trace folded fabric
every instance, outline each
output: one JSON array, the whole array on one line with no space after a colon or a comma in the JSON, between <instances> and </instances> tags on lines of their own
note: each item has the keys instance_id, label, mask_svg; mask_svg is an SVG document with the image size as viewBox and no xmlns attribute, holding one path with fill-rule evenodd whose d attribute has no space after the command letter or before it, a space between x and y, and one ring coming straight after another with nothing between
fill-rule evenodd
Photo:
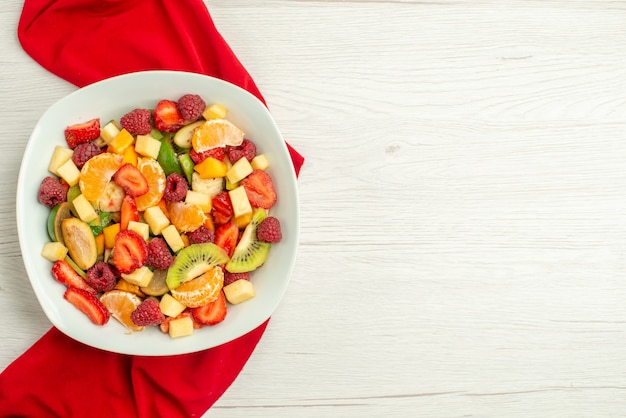
<instances>
[{"instance_id":1,"label":"folded fabric","mask_svg":"<svg viewBox=\"0 0 626 418\"><path fill-rule=\"evenodd\" d=\"M52 328L0 374L0 417L66 417L77 416L100 417L200 417L224 392L239 374L265 331L268 321L239 339L206 351L178 356L156 357L129 356L104 351L81 344ZM205 5L201 0L25 0L18 28L18 38L24 50L36 61L49 71L79 87L113 76L143 70L176 70L196 72L221 78L247 90L263 101L263 97L250 76L217 30ZM298 152L288 145L297 174L304 160Z\"/></svg>"}]
</instances>

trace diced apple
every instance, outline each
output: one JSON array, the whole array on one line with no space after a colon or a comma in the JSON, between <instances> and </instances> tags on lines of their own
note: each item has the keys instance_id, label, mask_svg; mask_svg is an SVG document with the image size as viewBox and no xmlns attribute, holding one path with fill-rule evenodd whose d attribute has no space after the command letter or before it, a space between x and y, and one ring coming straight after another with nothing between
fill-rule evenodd
<instances>
[{"instance_id":1,"label":"diced apple","mask_svg":"<svg viewBox=\"0 0 626 418\"><path fill-rule=\"evenodd\" d=\"M253 169L249 161L244 157L242 157L232 165L226 174L227 180L234 184L237 183L252 173Z\"/></svg>"},{"instance_id":2,"label":"diced apple","mask_svg":"<svg viewBox=\"0 0 626 418\"><path fill-rule=\"evenodd\" d=\"M255 169L266 170L269 166L269 162L267 158L264 154L258 154L253 158L251 162L250 162L253 169Z\"/></svg>"},{"instance_id":3,"label":"diced apple","mask_svg":"<svg viewBox=\"0 0 626 418\"><path fill-rule=\"evenodd\" d=\"M77 184L80 176L80 171L71 159L69 159L57 169L58 175L66 181L70 187Z\"/></svg>"},{"instance_id":4,"label":"diced apple","mask_svg":"<svg viewBox=\"0 0 626 418\"><path fill-rule=\"evenodd\" d=\"M164 315L172 317L176 317L186 309L186 306L181 303L173 297L168 293L167 293L162 296L160 303L160 308Z\"/></svg>"},{"instance_id":5,"label":"diced apple","mask_svg":"<svg viewBox=\"0 0 626 418\"><path fill-rule=\"evenodd\" d=\"M46 242L43 247L41 254L42 256L50 261L54 262L65 258L68 252L67 247L59 242Z\"/></svg>"},{"instance_id":6,"label":"diced apple","mask_svg":"<svg viewBox=\"0 0 626 418\"><path fill-rule=\"evenodd\" d=\"M224 294L229 303L234 304L238 304L248 300L255 296L255 292L252 283L248 280L243 279L239 279L223 287Z\"/></svg>"},{"instance_id":7,"label":"diced apple","mask_svg":"<svg viewBox=\"0 0 626 418\"><path fill-rule=\"evenodd\" d=\"M144 214L144 218L151 230L152 234L156 235L160 235L164 229L170 225L170 222L159 206L154 206L145 210Z\"/></svg>"},{"instance_id":8,"label":"diced apple","mask_svg":"<svg viewBox=\"0 0 626 418\"><path fill-rule=\"evenodd\" d=\"M228 192L231 202L233 209L233 213L236 218L242 216L252 213L252 207L247 196L244 186L240 186Z\"/></svg>"},{"instance_id":9,"label":"diced apple","mask_svg":"<svg viewBox=\"0 0 626 418\"><path fill-rule=\"evenodd\" d=\"M135 145L135 150L138 154L155 159L158 157L161 144L161 142L149 135L137 135Z\"/></svg>"},{"instance_id":10,"label":"diced apple","mask_svg":"<svg viewBox=\"0 0 626 418\"><path fill-rule=\"evenodd\" d=\"M185 199L185 203L190 204L196 205L201 208L202 211L206 213L211 211L211 196L205 193L200 192L191 190L188 190Z\"/></svg>"},{"instance_id":11,"label":"diced apple","mask_svg":"<svg viewBox=\"0 0 626 418\"><path fill-rule=\"evenodd\" d=\"M56 146L48 166L48 171L60 177L60 174L58 173L58 169L73 157L73 150L66 147L60 146Z\"/></svg>"},{"instance_id":12,"label":"diced apple","mask_svg":"<svg viewBox=\"0 0 626 418\"><path fill-rule=\"evenodd\" d=\"M129 221L127 229L133 231L137 233L146 241L148 241L150 232L150 228L148 224L147 223L134 221L130 220L132 221Z\"/></svg>"},{"instance_id":13,"label":"diced apple","mask_svg":"<svg viewBox=\"0 0 626 418\"><path fill-rule=\"evenodd\" d=\"M101 128L100 137L104 145L108 144L119 134L120 130L116 123L113 121L111 121Z\"/></svg>"},{"instance_id":14,"label":"diced apple","mask_svg":"<svg viewBox=\"0 0 626 418\"><path fill-rule=\"evenodd\" d=\"M175 253L182 249L185 245L183 240L174 225L170 225L162 230L162 235L171 250Z\"/></svg>"},{"instance_id":15,"label":"diced apple","mask_svg":"<svg viewBox=\"0 0 626 418\"><path fill-rule=\"evenodd\" d=\"M127 274L122 273L121 276L123 279L130 283L138 286L143 287L147 286L151 279L152 279L153 273L147 266L143 266L138 268L132 272Z\"/></svg>"},{"instance_id":16,"label":"diced apple","mask_svg":"<svg viewBox=\"0 0 626 418\"><path fill-rule=\"evenodd\" d=\"M89 201L85 197L83 194L79 194L72 202L75 210L79 217L83 222L88 223L98 218L98 216L95 210Z\"/></svg>"},{"instance_id":17,"label":"diced apple","mask_svg":"<svg viewBox=\"0 0 626 418\"><path fill-rule=\"evenodd\" d=\"M193 324L193 319L189 316L183 316L183 317L176 319L171 320L169 324L169 334L171 338L177 338L191 335L194 329Z\"/></svg>"}]
</instances>

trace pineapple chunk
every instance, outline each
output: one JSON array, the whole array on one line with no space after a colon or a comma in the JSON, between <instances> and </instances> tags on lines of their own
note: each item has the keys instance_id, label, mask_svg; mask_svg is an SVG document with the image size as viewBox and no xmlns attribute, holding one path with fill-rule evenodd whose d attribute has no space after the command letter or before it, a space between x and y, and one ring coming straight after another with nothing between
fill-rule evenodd
<instances>
[{"instance_id":1,"label":"pineapple chunk","mask_svg":"<svg viewBox=\"0 0 626 418\"><path fill-rule=\"evenodd\" d=\"M146 241L148 241L149 237L150 229L149 225L147 223L134 221L130 221L127 228L129 230L131 230L137 233Z\"/></svg>"},{"instance_id":2,"label":"pineapple chunk","mask_svg":"<svg viewBox=\"0 0 626 418\"><path fill-rule=\"evenodd\" d=\"M230 167L226 174L226 177L229 182L234 184L237 183L252 173L253 169L249 161L244 157L242 157Z\"/></svg>"},{"instance_id":3,"label":"pineapple chunk","mask_svg":"<svg viewBox=\"0 0 626 418\"><path fill-rule=\"evenodd\" d=\"M248 280L243 279L239 279L226 286L223 287L224 294L229 303L234 304L238 304L248 300L254 297L255 295L254 289L252 283Z\"/></svg>"},{"instance_id":4,"label":"pineapple chunk","mask_svg":"<svg viewBox=\"0 0 626 418\"><path fill-rule=\"evenodd\" d=\"M244 186L238 186L238 187L228 192L232 205L235 218L247 215L252 213L252 208L248 198Z\"/></svg>"},{"instance_id":5,"label":"pineapple chunk","mask_svg":"<svg viewBox=\"0 0 626 418\"><path fill-rule=\"evenodd\" d=\"M211 211L212 203L211 205L212 200L210 195L198 191L188 190L186 196L185 203L190 204L196 205L201 208L202 211L206 213Z\"/></svg>"},{"instance_id":6,"label":"pineapple chunk","mask_svg":"<svg viewBox=\"0 0 626 418\"><path fill-rule=\"evenodd\" d=\"M154 235L160 235L164 229L170 225L170 222L163 212L160 207L154 206L145 210L144 214L144 218L151 230Z\"/></svg>"},{"instance_id":7,"label":"pineapple chunk","mask_svg":"<svg viewBox=\"0 0 626 418\"><path fill-rule=\"evenodd\" d=\"M186 306L181 303L173 297L168 292L162 296L160 303L160 308L164 315L172 317L176 317L186 309Z\"/></svg>"},{"instance_id":8,"label":"pineapple chunk","mask_svg":"<svg viewBox=\"0 0 626 418\"><path fill-rule=\"evenodd\" d=\"M62 243L58 242L46 242L42 249L41 255L50 261L54 262L58 260L64 259L68 252L68 249Z\"/></svg>"},{"instance_id":9,"label":"pineapple chunk","mask_svg":"<svg viewBox=\"0 0 626 418\"><path fill-rule=\"evenodd\" d=\"M160 150L161 142L149 135L137 135L135 145L135 149L137 153L150 158L157 159Z\"/></svg>"},{"instance_id":10,"label":"pineapple chunk","mask_svg":"<svg viewBox=\"0 0 626 418\"><path fill-rule=\"evenodd\" d=\"M132 284L136 285L140 287L144 287L148 285L153 276L153 272L146 266L141 266L143 267L138 268L132 272L127 274L122 273L121 276L123 279Z\"/></svg>"},{"instance_id":11,"label":"pineapple chunk","mask_svg":"<svg viewBox=\"0 0 626 418\"><path fill-rule=\"evenodd\" d=\"M48 171L60 177L60 174L58 173L58 169L73 157L73 150L66 147L60 146L56 146L48 166Z\"/></svg>"},{"instance_id":12,"label":"pineapple chunk","mask_svg":"<svg viewBox=\"0 0 626 418\"><path fill-rule=\"evenodd\" d=\"M171 338L177 338L191 335L193 332L193 319L189 316L183 316L183 317L176 319L170 321L169 326L169 334Z\"/></svg>"},{"instance_id":13,"label":"pineapple chunk","mask_svg":"<svg viewBox=\"0 0 626 418\"><path fill-rule=\"evenodd\" d=\"M252 168L255 169L266 170L269 166L269 162L264 154L258 154L252 159L251 164Z\"/></svg>"},{"instance_id":14,"label":"pineapple chunk","mask_svg":"<svg viewBox=\"0 0 626 418\"><path fill-rule=\"evenodd\" d=\"M120 133L120 129L114 121L108 123L101 129L100 136L104 145L108 144Z\"/></svg>"},{"instance_id":15,"label":"pineapple chunk","mask_svg":"<svg viewBox=\"0 0 626 418\"><path fill-rule=\"evenodd\" d=\"M170 225L162 230L162 235L168 245L175 254L177 252L185 246L184 242L174 225Z\"/></svg>"},{"instance_id":16,"label":"pineapple chunk","mask_svg":"<svg viewBox=\"0 0 626 418\"><path fill-rule=\"evenodd\" d=\"M80 171L71 159L69 159L57 169L58 175L66 181L70 187L78 183L80 175Z\"/></svg>"},{"instance_id":17,"label":"pineapple chunk","mask_svg":"<svg viewBox=\"0 0 626 418\"><path fill-rule=\"evenodd\" d=\"M72 199L72 204L79 218L86 223L88 223L99 218L94 208L89 201L85 198L83 194L79 194L73 201Z\"/></svg>"}]
</instances>

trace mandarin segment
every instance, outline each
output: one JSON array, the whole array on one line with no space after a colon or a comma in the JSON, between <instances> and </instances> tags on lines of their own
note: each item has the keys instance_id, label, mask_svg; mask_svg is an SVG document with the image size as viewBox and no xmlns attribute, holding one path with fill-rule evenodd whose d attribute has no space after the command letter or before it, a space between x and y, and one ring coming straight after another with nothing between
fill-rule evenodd
<instances>
[{"instance_id":1,"label":"mandarin segment","mask_svg":"<svg viewBox=\"0 0 626 418\"><path fill-rule=\"evenodd\" d=\"M182 304L191 308L202 306L215 300L218 296L223 286L224 275L222 269L218 266L211 267L204 273L198 277L182 284L176 288L170 290L171 295Z\"/></svg>"},{"instance_id":2,"label":"mandarin segment","mask_svg":"<svg viewBox=\"0 0 626 418\"><path fill-rule=\"evenodd\" d=\"M166 177L164 171L156 160L149 158L138 158L137 167L142 174L144 175L148 182L148 192L140 196L136 197L136 201L137 209L141 212L145 211L147 208L158 205L162 198L164 193L166 182Z\"/></svg>"},{"instance_id":3,"label":"mandarin segment","mask_svg":"<svg viewBox=\"0 0 626 418\"><path fill-rule=\"evenodd\" d=\"M96 203L104 191L113 176L121 166L123 161L122 156L110 153L102 153L91 158L84 164L80 172L80 176L78 184L81 192L88 201L92 203Z\"/></svg>"},{"instance_id":4,"label":"mandarin segment","mask_svg":"<svg viewBox=\"0 0 626 418\"><path fill-rule=\"evenodd\" d=\"M135 325L131 319L131 314L142 301L142 299L133 293L121 290L111 290L106 292L100 297L100 301L105 305L113 317L117 320L129 330L135 332L142 331L145 327Z\"/></svg>"},{"instance_id":5,"label":"mandarin segment","mask_svg":"<svg viewBox=\"0 0 626 418\"><path fill-rule=\"evenodd\" d=\"M239 128L230 122L224 119L212 119L207 121L195 129L191 141L193 149L197 152L203 152L216 147L233 146L239 145L243 142L244 134Z\"/></svg>"},{"instance_id":6,"label":"mandarin segment","mask_svg":"<svg viewBox=\"0 0 626 418\"><path fill-rule=\"evenodd\" d=\"M190 232L195 230L202 225L203 225L206 219L206 215L198 205L185 203L186 202L172 202L168 204L168 211L170 220L179 232Z\"/></svg>"}]
</instances>

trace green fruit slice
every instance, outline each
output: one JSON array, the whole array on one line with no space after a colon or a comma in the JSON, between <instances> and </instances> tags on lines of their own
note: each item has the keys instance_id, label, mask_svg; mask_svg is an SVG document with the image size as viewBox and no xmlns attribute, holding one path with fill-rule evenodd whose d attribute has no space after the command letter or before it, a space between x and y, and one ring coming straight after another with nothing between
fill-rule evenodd
<instances>
[{"instance_id":1,"label":"green fruit slice","mask_svg":"<svg viewBox=\"0 0 626 418\"><path fill-rule=\"evenodd\" d=\"M251 222L247 225L235 249L231 258L225 266L226 270L232 273L240 273L252 271L261 266L267 259L271 245L270 243L262 242L257 239L257 227L267 216L266 210L262 208L257 208L254 212Z\"/></svg>"},{"instance_id":2,"label":"green fruit slice","mask_svg":"<svg viewBox=\"0 0 626 418\"><path fill-rule=\"evenodd\" d=\"M169 289L174 289L182 284L199 276L213 267L224 264L228 261L228 256L224 250L215 244L210 243L192 244L178 252L174 264L168 268L166 283Z\"/></svg>"},{"instance_id":3,"label":"green fruit slice","mask_svg":"<svg viewBox=\"0 0 626 418\"><path fill-rule=\"evenodd\" d=\"M180 147L189 149L192 145L192 140L193 134L197 127L201 126L205 121L198 121L185 126L177 131L173 139L175 144Z\"/></svg>"},{"instance_id":4,"label":"green fruit slice","mask_svg":"<svg viewBox=\"0 0 626 418\"><path fill-rule=\"evenodd\" d=\"M75 184L68 189L67 196L67 201L70 205L69 207L71 211L74 216L78 217L78 215L72 203L74 199L80 195L81 191L78 184Z\"/></svg>"},{"instance_id":5,"label":"green fruit slice","mask_svg":"<svg viewBox=\"0 0 626 418\"><path fill-rule=\"evenodd\" d=\"M47 230L49 237L52 241L58 241L55 234L55 227L54 229L56 215L61 204L58 204L52 208L48 216L47 223Z\"/></svg>"},{"instance_id":6,"label":"green fruit slice","mask_svg":"<svg viewBox=\"0 0 626 418\"><path fill-rule=\"evenodd\" d=\"M193 177L194 169L193 169L195 164L188 153L178 155L178 159L181 167L188 181L189 185L191 185Z\"/></svg>"},{"instance_id":7,"label":"green fruit slice","mask_svg":"<svg viewBox=\"0 0 626 418\"><path fill-rule=\"evenodd\" d=\"M65 242L61 226L63 220L72 217L72 214L70 209L70 205L68 202L64 202L59 204L54 216L52 228L53 228L54 240L59 242L65 245ZM48 224L49 229L51 224ZM50 222L50 218L48 221Z\"/></svg>"},{"instance_id":8,"label":"green fruit slice","mask_svg":"<svg viewBox=\"0 0 626 418\"><path fill-rule=\"evenodd\" d=\"M66 256L65 259L75 272L76 271L82 278L86 278L86 272L78 267L74 261L68 256Z\"/></svg>"},{"instance_id":9,"label":"green fruit slice","mask_svg":"<svg viewBox=\"0 0 626 418\"><path fill-rule=\"evenodd\" d=\"M161 166L166 176L168 176L173 173L176 173L180 175L184 175L182 171L175 152L169 139L170 138L164 138L161 142L159 153L157 157L157 161Z\"/></svg>"}]
</instances>

